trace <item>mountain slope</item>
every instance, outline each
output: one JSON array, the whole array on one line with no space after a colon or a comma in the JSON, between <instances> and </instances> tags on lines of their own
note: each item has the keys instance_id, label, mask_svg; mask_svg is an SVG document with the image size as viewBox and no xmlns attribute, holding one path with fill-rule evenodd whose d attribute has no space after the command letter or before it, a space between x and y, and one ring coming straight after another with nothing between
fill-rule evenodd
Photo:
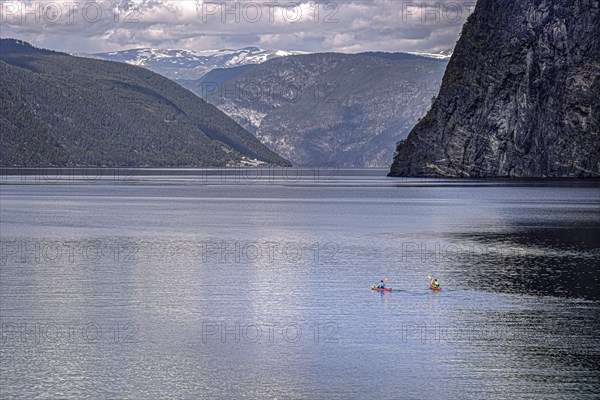
<instances>
[{"instance_id":1,"label":"mountain slope","mask_svg":"<svg viewBox=\"0 0 600 400\"><path fill-rule=\"evenodd\" d=\"M446 65L446 61L400 53L369 53L357 54L317 53L273 59L258 65L248 71L237 71L232 78L223 80L221 76L209 74L195 82L181 82L187 87L221 109L274 150L294 163L302 166L333 165L348 167L365 167L388 166L393 156L392 148L396 142L405 137L410 129L425 112L437 92Z\"/></svg>"},{"instance_id":2,"label":"mountain slope","mask_svg":"<svg viewBox=\"0 0 600 400\"><path fill-rule=\"evenodd\" d=\"M215 92L226 82L234 79L240 75L250 71L256 67L256 64L250 64L241 66L228 68L215 68L199 79L177 79L174 81L187 88L202 98Z\"/></svg>"},{"instance_id":3,"label":"mountain slope","mask_svg":"<svg viewBox=\"0 0 600 400\"><path fill-rule=\"evenodd\" d=\"M142 68L116 63L70 56L66 54L35 48L26 43L3 38L0 42L0 67L2 95L0 102L3 129L1 147L2 165L69 165L120 166L218 166L241 162L245 158L255 158L261 161L286 165L286 161L266 148L254 137L220 111L170 80Z\"/></svg>"},{"instance_id":4,"label":"mountain slope","mask_svg":"<svg viewBox=\"0 0 600 400\"><path fill-rule=\"evenodd\" d=\"M600 13L598 1L580 0L539 0L534 2L515 0L479 0L473 14L468 19L444 77L440 93L428 114L412 131L406 141L399 144L390 175L396 176L518 177L600 177L600 61Z\"/></svg>"},{"instance_id":5,"label":"mountain slope","mask_svg":"<svg viewBox=\"0 0 600 400\"><path fill-rule=\"evenodd\" d=\"M198 79L212 70L218 68L231 68L246 65L259 64L268 60L280 57L306 53L297 51L266 50L255 47L248 47L237 50L231 49L200 51L144 48L105 53L83 54L81 56L96 58L111 61L123 62L144 67L172 79Z\"/></svg>"},{"instance_id":6,"label":"mountain slope","mask_svg":"<svg viewBox=\"0 0 600 400\"><path fill-rule=\"evenodd\" d=\"M0 165L68 165L72 163L71 158L64 146L60 144L58 139L47 125L38 120L18 94L6 85L4 79L0 79L0 131L1 141L0 150ZM0 71L4 70L2 61L0 61Z\"/></svg>"}]
</instances>

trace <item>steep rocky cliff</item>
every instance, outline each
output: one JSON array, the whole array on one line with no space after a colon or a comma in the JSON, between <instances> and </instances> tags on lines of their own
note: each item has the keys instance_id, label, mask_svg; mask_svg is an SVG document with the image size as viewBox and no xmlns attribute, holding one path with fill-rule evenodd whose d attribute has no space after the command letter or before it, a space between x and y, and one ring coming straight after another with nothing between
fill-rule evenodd
<instances>
[{"instance_id":1,"label":"steep rocky cliff","mask_svg":"<svg viewBox=\"0 0 600 400\"><path fill-rule=\"evenodd\" d=\"M510 177L600 177L600 39L600 2L596 0L479 0L475 9L465 25L445 74L439 94L430 111L413 129L406 140L399 143L390 176Z\"/></svg>"}]
</instances>

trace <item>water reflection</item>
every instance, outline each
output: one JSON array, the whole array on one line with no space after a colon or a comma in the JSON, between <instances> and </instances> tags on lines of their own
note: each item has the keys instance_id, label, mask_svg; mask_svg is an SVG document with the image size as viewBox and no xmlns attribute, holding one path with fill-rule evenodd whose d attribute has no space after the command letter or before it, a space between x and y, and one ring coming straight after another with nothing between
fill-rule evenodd
<instances>
[{"instance_id":1,"label":"water reflection","mask_svg":"<svg viewBox=\"0 0 600 400\"><path fill-rule=\"evenodd\" d=\"M132 183L2 185L2 240L0 310L3 340L0 352L0 395L4 398L213 398L217 397L364 398L383 388L377 397L390 398L500 398L597 397L600 392L598 371L600 303L595 290L599 257L598 188L588 183L560 184L487 181L443 182L396 181L365 173L331 182L217 184L194 181L185 174ZM253 246L276 242L279 246L275 256L238 255L236 244ZM310 248L301 258L281 256L285 244ZM379 293L369 290L370 285L386 276L394 292ZM441 280L441 293L428 290L427 273ZM58 260L50 250L59 247L76 249ZM72 334L56 340L56 323ZM36 326L54 324L42 339ZM29 323L24 340L18 330L21 322ZM263 331L258 341L250 334L258 327ZM24 259L18 244L29 243ZM319 257L314 257L315 243L319 244ZM38 250L48 243L48 255ZM93 249L103 249L99 259Z\"/></svg>"},{"instance_id":2,"label":"water reflection","mask_svg":"<svg viewBox=\"0 0 600 400\"><path fill-rule=\"evenodd\" d=\"M592 219L590 223L571 227L540 226L515 226L514 231L494 234L484 233L457 234L458 243L462 243L463 254L448 256L460 262L454 269L460 272L457 277L474 289L566 297L578 297L596 300L600 299L598 288L598 271L600 267L600 231Z\"/></svg>"}]
</instances>

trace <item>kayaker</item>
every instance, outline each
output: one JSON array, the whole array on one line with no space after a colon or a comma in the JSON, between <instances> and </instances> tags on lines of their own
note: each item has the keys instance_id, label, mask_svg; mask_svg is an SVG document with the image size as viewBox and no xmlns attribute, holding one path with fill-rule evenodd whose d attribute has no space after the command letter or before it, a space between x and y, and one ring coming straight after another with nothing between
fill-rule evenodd
<instances>
[{"instance_id":1,"label":"kayaker","mask_svg":"<svg viewBox=\"0 0 600 400\"><path fill-rule=\"evenodd\" d=\"M431 283L432 288L439 288L439 281L438 283L437 279L434 279Z\"/></svg>"},{"instance_id":2,"label":"kayaker","mask_svg":"<svg viewBox=\"0 0 600 400\"><path fill-rule=\"evenodd\" d=\"M384 280L381 280L379 284L378 283L377 288L381 289L385 288L385 284Z\"/></svg>"}]
</instances>

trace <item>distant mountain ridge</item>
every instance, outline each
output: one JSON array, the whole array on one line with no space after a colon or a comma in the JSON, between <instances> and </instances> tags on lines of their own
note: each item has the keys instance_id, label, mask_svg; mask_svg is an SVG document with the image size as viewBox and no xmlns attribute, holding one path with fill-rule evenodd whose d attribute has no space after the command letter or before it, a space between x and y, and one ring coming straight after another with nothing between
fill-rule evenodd
<instances>
[{"instance_id":1,"label":"distant mountain ridge","mask_svg":"<svg viewBox=\"0 0 600 400\"><path fill-rule=\"evenodd\" d=\"M77 57L49 50L36 48L23 41L11 39L0 39L0 164L4 166L188 166L202 167L236 165L261 162L285 166L290 164L264 146L253 136L219 110L167 78L145 69L125 64Z\"/></svg>"},{"instance_id":2,"label":"distant mountain ridge","mask_svg":"<svg viewBox=\"0 0 600 400\"><path fill-rule=\"evenodd\" d=\"M348 167L388 167L392 161L394 144L405 137L420 117L424 116L438 90L447 64L445 60L402 53L369 52L357 54L331 53L317 53L276 58L257 65L225 69L215 69L197 81L177 81L221 109L275 151L300 166L334 165Z\"/></svg>"},{"instance_id":3,"label":"distant mountain ridge","mask_svg":"<svg viewBox=\"0 0 600 400\"><path fill-rule=\"evenodd\" d=\"M198 79L215 68L229 68L253 64L259 64L268 60L291 55L306 54L306 52L277 50L267 50L256 47L247 47L240 49L229 49L200 51L169 49L142 48L111 52L87 54L75 54L75 55L112 61L122 62L147 68L171 79Z\"/></svg>"},{"instance_id":4,"label":"distant mountain ridge","mask_svg":"<svg viewBox=\"0 0 600 400\"><path fill-rule=\"evenodd\" d=\"M275 152L283 155L295 164L305 166L332 164L348 167L388 167L392 161L394 144L405 138L412 126L425 114L438 90L451 50L434 53L406 53L368 52L356 54L336 53L309 53L275 50L263 50L254 46L238 50L231 49L208 51L135 49L86 56L142 66L172 79L219 108ZM277 93L283 90L292 91L293 101L283 98L291 93Z\"/></svg>"},{"instance_id":5,"label":"distant mountain ridge","mask_svg":"<svg viewBox=\"0 0 600 400\"><path fill-rule=\"evenodd\" d=\"M200 51L178 49L138 48L112 52L90 53L75 53L71 55L126 63L143 67L175 80L192 80L199 79L206 74L215 69L235 68L240 66L255 65L274 59L288 56L314 54L310 52L291 50L271 50L251 46L239 49L204 50ZM375 52L363 53L372 55L395 54L413 55L444 60L448 60L452 54L452 49L434 53L420 52L392 53Z\"/></svg>"}]
</instances>

